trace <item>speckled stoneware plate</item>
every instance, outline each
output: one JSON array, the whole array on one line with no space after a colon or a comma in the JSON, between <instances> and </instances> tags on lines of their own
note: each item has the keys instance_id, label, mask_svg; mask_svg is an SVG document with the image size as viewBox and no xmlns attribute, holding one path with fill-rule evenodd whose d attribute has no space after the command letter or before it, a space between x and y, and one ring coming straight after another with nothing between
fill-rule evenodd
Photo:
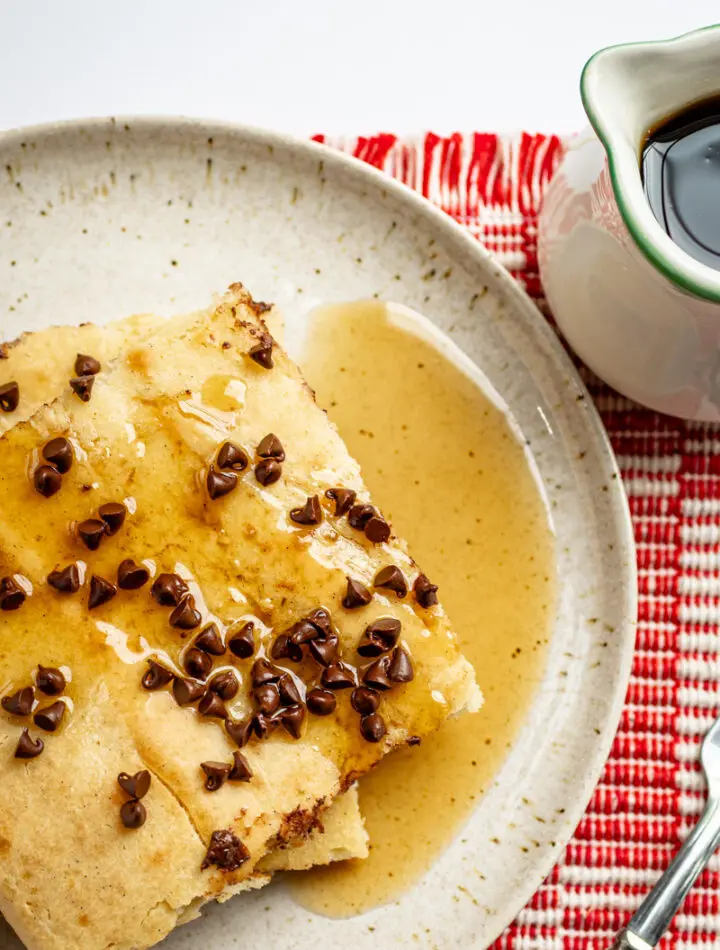
<instances>
[{"instance_id":1,"label":"speckled stoneware plate","mask_svg":"<svg viewBox=\"0 0 720 950\"><path fill-rule=\"evenodd\" d=\"M208 908L203 919L178 930L166 943L167 948L314 947L481 947L494 938L522 907L550 869L581 816L608 753L624 697L634 638L635 596L634 551L622 486L602 428L583 386L544 319L508 275L472 238L422 199L368 167L315 144L223 124L182 120L133 119L84 121L5 133L0 143L0 339L51 323L118 318L135 311L180 312L207 305L210 294L240 278L257 298L278 301L293 328L315 304L380 296L418 309L445 331L484 371L530 443L556 531L559 599L546 672L523 728L504 765L467 826L419 884L397 902L355 919L329 920L297 907L281 885ZM0 937L0 948L19 945L8 931ZM422 280L431 268L450 279Z\"/></svg>"}]
</instances>

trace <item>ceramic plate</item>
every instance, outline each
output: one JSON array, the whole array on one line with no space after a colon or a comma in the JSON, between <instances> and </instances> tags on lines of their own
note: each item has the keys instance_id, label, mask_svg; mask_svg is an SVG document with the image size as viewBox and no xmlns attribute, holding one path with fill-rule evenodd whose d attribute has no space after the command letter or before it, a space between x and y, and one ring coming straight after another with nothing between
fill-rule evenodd
<instances>
[{"instance_id":1,"label":"ceramic plate","mask_svg":"<svg viewBox=\"0 0 720 950\"><path fill-rule=\"evenodd\" d=\"M234 126L185 120L90 120L0 134L0 164L6 169L0 188L0 340L47 324L117 318L136 311L181 312L207 305L210 294L240 278L257 298L278 301L294 330L315 304L379 296L418 309L443 330L480 366L528 440L553 517L560 596L544 678L516 743L466 828L420 882L398 902L354 919L329 920L297 907L281 885L207 909L203 919L178 930L164 946L170 948L274 946L299 950L325 944L348 947L479 947L489 943L525 904L560 854L586 806L615 732L626 687L634 638L635 596L634 553L625 500L612 454L587 393L546 322L505 271L458 226L419 197L369 167L320 146ZM18 946L10 933L0 939L2 949ZM457 900L461 884L471 898ZM451 277L426 279L429 271Z\"/></svg>"}]
</instances>

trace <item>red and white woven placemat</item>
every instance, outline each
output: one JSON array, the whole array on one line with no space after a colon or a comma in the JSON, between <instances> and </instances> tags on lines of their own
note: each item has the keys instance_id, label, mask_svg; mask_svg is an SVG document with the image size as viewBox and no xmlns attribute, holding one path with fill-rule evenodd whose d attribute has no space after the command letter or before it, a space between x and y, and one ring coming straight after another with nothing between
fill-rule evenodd
<instances>
[{"instance_id":1,"label":"red and white woven placemat","mask_svg":"<svg viewBox=\"0 0 720 950\"><path fill-rule=\"evenodd\" d=\"M667 863L702 809L703 783L697 764L699 742L718 711L720 668L720 428L679 421L642 408L614 392L581 367L583 375L608 430L628 494L638 548L639 616L636 651L626 703L612 752L590 804L562 858L525 909L499 940L496 947L517 950L604 950ZM512 139L478 133L442 137L429 133L419 140L404 141L389 133L350 141L326 141L386 171L435 202L488 247L536 300L544 305L537 267L537 217L542 194L563 152L559 137L523 134ZM716 855L674 921L666 946L720 948L720 862Z\"/></svg>"}]
</instances>

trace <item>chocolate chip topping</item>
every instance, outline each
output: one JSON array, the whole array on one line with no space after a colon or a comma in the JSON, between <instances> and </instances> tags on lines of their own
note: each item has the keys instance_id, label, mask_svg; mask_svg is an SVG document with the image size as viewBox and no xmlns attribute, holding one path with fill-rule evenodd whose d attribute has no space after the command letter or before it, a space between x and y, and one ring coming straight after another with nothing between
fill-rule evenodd
<instances>
[{"instance_id":1,"label":"chocolate chip topping","mask_svg":"<svg viewBox=\"0 0 720 950\"><path fill-rule=\"evenodd\" d=\"M77 534L84 544L88 549L94 551L98 549L107 531L107 526L105 522L99 519L88 519L76 525Z\"/></svg>"},{"instance_id":2,"label":"chocolate chip topping","mask_svg":"<svg viewBox=\"0 0 720 950\"><path fill-rule=\"evenodd\" d=\"M390 689L393 684L389 677L389 672L390 660L389 656L385 655L376 660L361 671L361 677L364 684L373 689L383 691Z\"/></svg>"},{"instance_id":3,"label":"chocolate chip topping","mask_svg":"<svg viewBox=\"0 0 720 950\"><path fill-rule=\"evenodd\" d=\"M192 646L185 653L183 660L183 666L187 673L192 677L204 681L212 670L212 659L208 654Z\"/></svg>"},{"instance_id":4,"label":"chocolate chip topping","mask_svg":"<svg viewBox=\"0 0 720 950\"><path fill-rule=\"evenodd\" d=\"M98 514L106 526L106 533L111 536L117 533L124 523L128 511L123 503L105 503L98 510Z\"/></svg>"},{"instance_id":5,"label":"chocolate chip topping","mask_svg":"<svg viewBox=\"0 0 720 950\"><path fill-rule=\"evenodd\" d=\"M267 716L259 712L252 717L252 729L256 736L261 740L266 740L277 727L279 720Z\"/></svg>"},{"instance_id":6,"label":"chocolate chip topping","mask_svg":"<svg viewBox=\"0 0 720 950\"><path fill-rule=\"evenodd\" d=\"M323 670L321 681L322 686L328 689L334 690L350 688L356 685L355 674L353 670L341 661L336 661Z\"/></svg>"},{"instance_id":7,"label":"chocolate chip topping","mask_svg":"<svg viewBox=\"0 0 720 950\"><path fill-rule=\"evenodd\" d=\"M369 519L364 529L366 538L374 543L383 543L389 540L391 533L390 526L382 517L375 515Z\"/></svg>"},{"instance_id":8,"label":"chocolate chip topping","mask_svg":"<svg viewBox=\"0 0 720 950\"><path fill-rule=\"evenodd\" d=\"M225 646L216 623L212 623L199 633L194 642L194 646L199 649L214 656L222 656L225 652Z\"/></svg>"},{"instance_id":9,"label":"chocolate chip topping","mask_svg":"<svg viewBox=\"0 0 720 950\"><path fill-rule=\"evenodd\" d=\"M223 444L220 449L217 456L216 462L218 469L230 469L236 472L241 472L245 470L249 463L248 457L244 450L239 446L232 442L228 441Z\"/></svg>"},{"instance_id":10,"label":"chocolate chip topping","mask_svg":"<svg viewBox=\"0 0 720 950\"><path fill-rule=\"evenodd\" d=\"M0 410L7 413L15 411L18 407L20 394L18 382L12 381L5 384L0 385Z\"/></svg>"},{"instance_id":11,"label":"chocolate chip topping","mask_svg":"<svg viewBox=\"0 0 720 950\"><path fill-rule=\"evenodd\" d=\"M438 602L437 594L438 586L430 582L426 575L421 573L416 579L413 585L413 589L417 603L424 608L428 608L437 604Z\"/></svg>"},{"instance_id":12,"label":"chocolate chip topping","mask_svg":"<svg viewBox=\"0 0 720 950\"><path fill-rule=\"evenodd\" d=\"M177 629L186 630L190 630L195 628L201 624L202 620L202 616L196 607L195 600L192 594L187 593L173 610L170 615L169 620L170 625Z\"/></svg>"},{"instance_id":13,"label":"chocolate chip topping","mask_svg":"<svg viewBox=\"0 0 720 950\"><path fill-rule=\"evenodd\" d=\"M60 725L66 711L66 705L63 701L59 700L50 705L39 710L35 713L33 718L36 726L48 732L55 732Z\"/></svg>"},{"instance_id":14,"label":"chocolate chip topping","mask_svg":"<svg viewBox=\"0 0 720 950\"><path fill-rule=\"evenodd\" d=\"M286 454L283 446L279 438L273 433L269 433L259 443L256 450L256 454L261 458L273 458L278 462L282 462L286 459Z\"/></svg>"},{"instance_id":15,"label":"chocolate chip topping","mask_svg":"<svg viewBox=\"0 0 720 950\"><path fill-rule=\"evenodd\" d=\"M225 871L235 871L250 858L250 852L237 836L229 830L219 830L212 833L210 844L201 866L201 871L213 865Z\"/></svg>"},{"instance_id":16,"label":"chocolate chip topping","mask_svg":"<svg viewBox=\"0 0 720 950\"><path fill-rule=\"evenodd\" d=\"M364 716L368 715L377 711L380 703L380 697L378 693L366 687L361 686L353 690L351 697L351 705L357 712Z\"/></svg>"},{"instance_id":17,"label":"chocolate chip topping","mask_svg":"<svg viewBox=\"0 0 720 950\"><path fill-rule=\"evenodd\" d=\"M235 781L246 782L251 780L253 774L252 770L245 756L240 751L236 750L233 754L233 764L228 777L229 781Z\"/></svg>"},{"instance_id":18,"label":"chocolate chip topping","mask_svg":"<svg viewBox=\"0 0 720 950\"><path fill-rule=\"evenodd\" d=\"M317 627L306 620L302 620L293 625L289 633L290 644L296 647L301 647L306 644L315 639L322 638L324 635Z\"/></svg>"},{"instance_id":19,"label":"chocolate chip topping","mask_svg":"<svg viewBox=\"0 0 720 950\"><path fill-rule=\"evenodd\" d=\"M307 622L311 624L322 634L327 637L334 634L331 618L329 613L323 606L315 609L305 618Z\"/></svg>"},{"instance_id":20,"label":"chocolate chip topping","mask_svg":"<svg viewBox=\"0 0 720 950\"><path fill-rule=\"evenodd\" d=\"M97 575L92 575L90 582L90 590L88 602L88 609L94 609L110 601L117 593L117 587L107 580Z\"/></svg>"},{"instance_id":21,"label":"chocolate chip topping","mask_svg":"<svg viewBox=\"0 0 720 950\"><path fill-rule=\"evenodd\" d=\"M342 605L347 609L355 609L369 604L372 599L372 593L360 582L348 577L347 580L347 589L342 601Z\"/></svg>"},{"instance_id":22,"label":"chocolate chip topping","mask_svg":"<svg viewBox=\"0 0 720 950\"><path fill-rule=\"evenodd\" d=\"M35 679L37 688L46 695L53 696L61 694L65 688L66 684L66 680L64 675L59 669L50 667L44 667L39 664Z\"/></svg>"},{"instance_id":23,"label":"chocolate chip topping","mask_svg":"<svg viewBox=\"0 0 720 950\"><path fill-rule=\"evenodd\" d=\"M256 660L252 666L251 675L253 687L257 687L270 683L275 683L280 679L285 671L269 662L267 659L261 657Z\"/></svg>"},{"instance_id":24,"label":"chocolate chip topping","mask_svg":"<svg viewBox=\"0 0 720 950\"><path fill-rule=\"evenodd\" d=\"M271 651L271 656L275 659L279 659L288 658L294 662L300 662L303 656L301 647L291 642L290 634L284 633L277 637L273 644Z\"/></svg>"},{"instance_id":25,"label":"chocolate chip topping","mask_svg":"<svg viewBox=\"0 0 720 950\"><path fill-rule=\"evenodd\" d=\"M265 715L270 715L278 709L280 705L280 698L277 686L273 683L268 683L258 686L254 690L254 699L258 710Z\"/></svg>"},{"instance_id":26,"label":"chocolate chip topping","mask_svg":"<svg viewBox=\"0 0 720 950\"><path fill-rule=\"evenodd\" d=\"M201 767L206 776L205 789L209 791L217 791L227 780L231 771L231 766L221 762L211 761L201 763Z\"/></svg>"},{"instance_id":27,"label":"chocolate chip topping","mask_svg":"<svg viewBox=\"0 0 720 950\"><path fill-rule=\"evenodd\" d=\"M359 530L363 530L368 522L377 512L372 505L366 504L355 504L349 509L348 516L348 521L351 526Z\"/></svg>"},{"instance_id":28,"label":"chocolate chip topping","mask_svg":"<svg viewBox=\"0 0 720 950\"><path fill-rule=\"evenodd\" d=\"M334 634L324 639L316 639L311 641L309 645L310 652L314 660L321 665L326 667L335 661L338 655L339 647L339 641L337 636Z\"/></svg>"},{"instance_id":29,"label":"chocolate chip topping","mask_svg":"<svg viewBox=\"0 0 720 950\"><path fill-rule=\"evenodd\" d=\"M4 696L1 701L2 708L11 715L20 716L28 716L32 711L34 700L34 690L32 686L28 686L20 689L11 695Z\"/></svg>"},{"instance_id":30,"label":"chocolate chip topping","mask_svg":"<svg viewBox=\"0 0 720 950\"><path fill-rule=\"evenodd\" d=\"M411 747L417 746L421 744L422 740L420 736L415 735L411 736L407 739L407 745Z\"/></svg>"},{"instance_id":31,"label":"chocolate chip topping","mask_svg":"<svg viewBox=\"0 0 720 950\"><path fill-rule=\"evenodd\" d=\"M246 659L252 656L255 650L254 629L254 625L252 621L248 621L243 624L238 631L230 636L227 644L231 653L241 659Z\"/></svg>"},{"instance_id":32,"label":"chocolate chip topping","mask_svg":"<svg viewBox=\"0 0 720 950\"><path fill-rule=\"evenodd\" d=\"M395 618L389 617L376 619L366 627L360 642L356 651L365 658L376 657L391 650L395 645L401 630L401 622Z\"/></svg>"},{"instance_id":33,"label":"chocolate chip topping","mask_svg":"<svg viewBox=\"0 0 720 950\"><path fill-rule=\"evenodd\" d=\"M118 773L117 782L121 789L133 799L142 799L147 793L151 784L151 774L148 770L145 769L137 771L133 776L125 772Z\"/></svg>"},{"instance_id":34,"label":"chocolate chip topping","mask_svg":"<svg viewBox=\"0 0 720 950\"><path fill-rule=\"evenodd\" d=\"M192 704L200 700L206 694L206 685L193 679L176 677L173 681L173 695L178 705L183 706Z\"/></svg>"},{"instance_id":35,"label":"chocolate chip topping","mask_svg":"<svg viewBox=\"0 0 720 950\"><path fill-rule=\"evenodd\" d=\"M287 706L291 705L300 704L302 701L300 693L292 677L289 673L285 673L280 679L277 684L282 704Z\"/></svg>"},{"instance_id":36,"label":"chocolate chip topping","mask_svg":"<svg viewBox=\"0 0 720 950\"><path fill-rule=\"evenodd\" d=\"M117 575L117 581L119 589L128 590L135 590L144 586L150 580L150 572L144 565L138 564L133 559L125 559L119 564Z\"/></svg>"},{"instance_id":37,"label":"chocolate chip topping","mask_svg":"<svg viewBox=\"0 0 720 950\"><path fill-rule=\"evenodd\" d=\"M80 579L79 570L77 564L73 563L62 569L52 571L47 578L48 584L57 591L63 593L74 593L78 591L80 587Z\"/></svg>"},{"instance_id":38,"label":"chocolate chip topping","mask_svg":"<svg viewBox=\"0 0 720 950\"><path fill-rule=\"evenodd\" d=\"M173 678L173 673L165 667L153 660L150 660L148 668L142 678L141 683L146 690L153 691L160 689L169 683Z\"/></svg>"},{"instance_id":39,"label":"chocolate chip topping","mask_svg":"<svg viewBox=\"0 0 720 950\"><path fill-rule=\"evenodd\" d=\"M363 737L367 742L377 743L386 735L386 726L383 717L377 713L372 713L362 718L360 724L360 730Z\"/></svg>"},{"instance_id":40,"label":"chocolate chip topping","mask_svg":"<svg viewBox=\"0 0 720 950\"><path fill-rule=\"evenodd\" d=\"M208 684L210 690L217 694L222 700L227 701L231 700L237 695L240 685L238 678L234 671L230 670L223 670L214 675L210 680Z\"/></svg>"},{"instance_id":41,"label":"chocolate chip topping","mask_svg":"<svg viewBox=\"0 0 720 950\"><path fill-rule=\"evenodd\" d=\"M272 354L273 348L273 341L269 334L263 334L260 342L252 347L249 351L249 356L257 363L266 369L271 369L274 365Z\"/></svg>"},{"instance_id":42,"label":"chocolate chip topping","mask_svg":"<svg viewBox=\"0 0 720 950\"><path fill-rule=\"evenodd\" d=\"M74 457L71 444L67 438L63 437L56 437L51 440L43 447L42 454L45 460L50 464L61 474L65 474L71 469Z\"/></svg>"},{"instance_id":43,"label":"chocolate chip topping","mask_svg":"<svg viewBox=\"0 0 720 950\"><path fill-rule=\"evenodd\" d=\"M356 492L350 489L340 488L332 488L325 491L325 496L336 504L334 514L339 517L348 513L348 512L354 504L356 499Z\"/></svg>"},{"instance_id":44,"label":"chocolate chip topping","mask_svg":"<svg viewBox=\"0 0 720 950\"><path fill-rule=\"evenodd\" d=\"M27 598L27 594L12 576L7 576L0 579L0 610L5 611L12 611L18 609L23 605Z\"/></svg>"},{"instance_id":45,"label":"chocolate chip topping","mask_svg":"<svg viewBox=\"0 0 720 950\"><path fill-rule=\"evenodd\" d=\"M159 605L166 607L176 607L189 590L187 584L178 574L172 573L162 573L154 580L151 590L151 594Z\"/></svg>"},{"instance_id":46,"label":"chocolate chip topping","mask_svg":"<svg viewBox=\"0 0 720 950\"><path fill-rule=\"evenodd\" d=\"M309 711L313 714L319 716L325 716L330 714L335 711L337 704L336 696L330 690L319 688L314 688L307 693L306 698L306 704Z\"/></svg>"},{"instance_id":47,"label":"chocolate chip topping","mask_svg":"<svg viewBox=\"0 0 720 950\"><path fill-rule=\"evenodd\" d=\"M96 376L101 370L101 363L95 358L89 355L77 353L74 367L74 371L77 377L88 376Z\"/></svg>"},{"instance_id":48,"label":"chocolate chip topping","mask_svg":"<svg viewBox=\"0 0 720 950\"><path fill-rule=\"evenodd\" d=\"M86 403L90 400L95 379L93 375L84 375L69 379L69 383L72 390L78 397L82 401Z\"/></svg>"},{"instance_id":49,"label":"chocolate chip topping","mask_svg":"<svg viewBox=\"0 0 720 950\"><path fill-rule=\"evenodd\" d=\"M147 812L145 807L142 802L135 800L131 800L122 805L120 811L120 815L122 823L126 829L134 830L139 828L145 823L147 816Z\"/></svg>"},{"instance_id":50,"label":"chocolate chip topping","mask_svg":"<svg viewBox=\"0 0 720 950\"><path fill-rule=\"evenodd\" d=\"M394 650L391 656L391 660L388 672L389 678L395 683L404 683L411 682L414 678L414 671L412 662L406 650L401 646L397 646Z\"/></svg>"},{"instance_id":51,"label":"chocolate chip topping","mask_svg":"<svg viewBox=\"0 0 720 950\"><path fill-rule=\"evenodd\" d=\"M211 466L208 471L206 479L206 485L208 494L211 500L215 500L224 497L234 490L238 484L238 477L233 471L225 472L221 471Z\"/></svg>"},{"instance_id":52,"label":"chocolate chip topping","mask_svg":"<svg viewBox=\"0 0 720 950\"><path fill-rule=\"evenodd\" d=\"M302 728L306 715L304 705L294 705L282 710L279 716L281 725L290 736L295 739L300 739L302 734Z\"/></svg>"},{"instance_id":53,"label":"chocolate chip topping","mask_svg":"<svg viewBox=\"0 0 720 950\"><path fill-rule=\"evenodd\" d=\"M209 690L200 702L198 708L199 712L203 715L212 718L227 719L228 715L227 711L220 697L215 693Z\"/></svg>"},{"instance_id":54,"label":"chocolate chip topping","mask_svg":"<svg viewBox=\"0 0 720 950\"><path fill-rule=\"evenodd\" d=\"M403 598L407 595L408 587L407 582L404 576L398 567L394 565L388 565L380 570L375 577L373 585L377 588L383 588L391 590L397 594L399 598Z\"/></svg>"},{"instance_id":55,"label":"chocolate chip topping","mask_svg":"<svg viewBox=\"0 0 720 950\"><path fill-rule=\"evenodd\" d=\"M232 740L241 748L246 745L250 737L252 730L252 718L249 717L240 721L227 719L225 723L225 727L226 731Z\"/></svg>"},{"instance_id":56,"label":"chocolate chip topping","mask_svg":"<svg viewBox=\"0 0 720 950\"><path fill-rule=\"evenodd\" d=\"M49 499L60 490L62 483L62 477L56 469L50 465L44 464L37 467L33 474L33 484L36 492Z\"/></svg>"},{"instance_id":57,"label":"chocolate chip topping","mask_svg":"<svg viewBox=\"0 0 720 950\"><path fill-rule=\"evenodd\" d=\"M22 759L31 759L36 757L41 754L44 748L44 743L41 738L33 739L30 735L27 729L23 729L17 744L15 752L15 758Z\"/></svg>"},{"instance_id":58,"label":"chocolate chip topping","mask_svg":"<svg viewBox=\"0 0 720 950\"><path fill-rule=\"evenodd\" d=\"M265 487L275 483L279 480L282 474L282 465L274 459L268 458L260 461L255 468L255 476L258 482Z\"/></svg>"},{"instance_id":59,"label":"chocolate chip topping","mask_svg":"<svg viewBox=\"0 0 720 950\"><path fill-rule=\"evenodd\" d=\"M322 510L320 504L319 497L315 495L307 498L304 506L291 509L290 514L290 519L297 524L308 526L320 524L322 520Z\"/></svg>"}]
</instances>

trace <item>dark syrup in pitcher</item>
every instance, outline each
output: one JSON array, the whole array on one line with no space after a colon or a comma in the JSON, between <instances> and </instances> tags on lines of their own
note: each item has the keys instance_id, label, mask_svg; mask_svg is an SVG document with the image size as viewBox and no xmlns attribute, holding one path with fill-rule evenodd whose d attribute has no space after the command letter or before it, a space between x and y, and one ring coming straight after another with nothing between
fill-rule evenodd
<instances>
[{"instance_id":1,"label":"dark syrup in pitcher","mask_svg":"<svg viewBox=\"0 0 720 950\"><path fill-rule=\"evenodd\" d=\"M644 145L642 159L642 175L645 194L655 217L673 241L695 259L720 271L720 96L697 104L674 116L650 133Z\"/></svg>"}]
</instances>

